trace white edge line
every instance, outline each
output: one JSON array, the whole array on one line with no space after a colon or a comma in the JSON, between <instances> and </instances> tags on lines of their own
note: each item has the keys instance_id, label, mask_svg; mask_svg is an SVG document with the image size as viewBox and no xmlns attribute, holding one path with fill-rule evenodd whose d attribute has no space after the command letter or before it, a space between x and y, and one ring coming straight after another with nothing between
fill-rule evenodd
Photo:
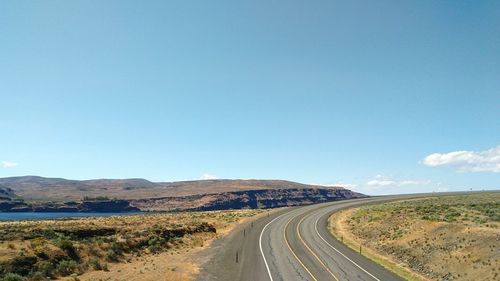
<instances>
[{"instance_id":1,"label":"white edge line","mask_svg":"<svg viewBox=\"0 0 500 281\"><path fill-rule=\"evenodd\" d=\"M349 258L344 254L334 247L329 243L319 234L317 225L319 220L321 217L321 216L316 220L315 225L315 230L318 236L330 247L340 254L349 261L355 265L360 269L373 278L378 281L380 281L380 280L366 270ZM266 265L267 267L267 264ZM272 278L271 279L272 281Z\"/></svg>"},{"instance_id":2,"label":"white edge line","mask_svg":"<svg viewBox=\"0 0 500 281\"><path fill-rule=\"evenodd\" d=\"M288 213L288 212L285 213L275 218L266 224L262 230L260 234L259 240L259 244L260 250L262 256L268 273L270 280L273 281L273 280L270 269L264 254L262 246L262 237L264 232L268 225L269 225L276 220L284 215Z\"/></svg>"}]
</instances>

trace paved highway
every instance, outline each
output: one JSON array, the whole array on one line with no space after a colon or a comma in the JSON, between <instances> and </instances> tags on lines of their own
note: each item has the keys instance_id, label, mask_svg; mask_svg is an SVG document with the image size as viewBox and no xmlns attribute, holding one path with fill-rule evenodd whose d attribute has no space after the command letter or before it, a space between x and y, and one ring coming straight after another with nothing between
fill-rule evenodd
<instances>
[{"instance_id":1,"label":"paved highway","mask_svg":"<svg viewBox=\"0 0 500 281\"><path fill-rule=\"evenodd\" d=\"M327 229L327 219L333 212L349 207L417 196L410 196L384 197L341 201L286 209L276 212L272 212L268 215L253 222L240 226L227 237L215 243L216 256L205 264L199 276L199 280L242 281L288 281L293 280L316 281L331 280L338 281L350 280L383 281L404 280L344 245L330 235Z\"/></svg>"}]
</instances>

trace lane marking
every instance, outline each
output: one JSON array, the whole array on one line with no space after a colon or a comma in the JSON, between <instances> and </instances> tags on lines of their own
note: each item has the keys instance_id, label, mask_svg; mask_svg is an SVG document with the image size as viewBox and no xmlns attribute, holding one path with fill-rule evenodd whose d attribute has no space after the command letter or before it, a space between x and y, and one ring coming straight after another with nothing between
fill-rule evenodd
<instances>
[{"instance_id":1,"label":"lane marking","mask_svg":"<svg viewBox=\"0 0 500 281\"><path fill-rule=\"evenodd\" d=\"M336 281L340 281L339 280L335 275L323 262L312 250L305 242L302 238L301 234L300 233L299 228L306 216L304 216L299 222L296 229L298 236L303 245L307 248L310 252L319 262L328 272Z\"/></svg>"},{"instance_id":2,"label":"lane marking","mask_svg":"<svg viewBox=\"0 0 500 281\"><path fill-rule=\"evenodd\" d=\"M320 216L315 222L315 230L317 235L330 247L345 258L356 266L367 274L373 278L378 281L380 281L379 279L370 273L355 262L348 257L333 246L322 237L324 236L321 236L318 230L318 223L319 219L323 216Z\"/></svg>"},{"instance_id":3,"label":"lane marking","mask_svg":"<svg viewBox=\"0 0 500 281\"><path fill-rule=\"evenodd\" d=\"M265 230L270 224L279 218L288 213L288 212L285 213L280 215L269 222L265 225L260 234L259 241L259 243L260 251L264 261L270 281L274 281L272 277L270 269L264 254L262 246L262 237Z\"/></svg>"},{"instance_id":4,"label":"lane marking","mask_svg":"<svg viewBox=\"0 0 500 281\"><path fill-rule=\"evenodd\" d=\"M289 224L295 217L292 217L287 223L284 228L284 230L283 235L286 243L289 249L297 260L302 266L309 274L313 279L313 280L318 281L311 272L298 257L294 251L292 249L290 245L286 236L286 230Z\"/></svg>"}]
</instances>

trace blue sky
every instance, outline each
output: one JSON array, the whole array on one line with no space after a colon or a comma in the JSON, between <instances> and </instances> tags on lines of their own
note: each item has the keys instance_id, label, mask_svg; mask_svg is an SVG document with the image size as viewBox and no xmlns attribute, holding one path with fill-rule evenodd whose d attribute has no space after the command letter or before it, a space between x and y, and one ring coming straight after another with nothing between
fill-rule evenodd
<instances>
[{"instance_id":1,"label":"blue sky","mask_svg":"<svg viewBox=\"0 0 500 281\"><path fill-rule=\"evenodd\" d=\"M0 1L0 176L35 175L78 179L141 177L157 181L168 181L205 178L242 178L285 179L307 183L339 184L371 194L500 188L500 1L127 1Z\"/></svg>"}]
</instances>

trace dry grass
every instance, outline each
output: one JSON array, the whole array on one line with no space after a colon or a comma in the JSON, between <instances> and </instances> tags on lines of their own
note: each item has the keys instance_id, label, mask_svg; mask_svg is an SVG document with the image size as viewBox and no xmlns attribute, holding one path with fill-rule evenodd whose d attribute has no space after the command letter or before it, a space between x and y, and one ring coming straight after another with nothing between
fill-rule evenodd
<instances>
[{"instance_id":1,"label":"dry grass","mask_svg":"<svg viewBox=\"0 0 500 281\"><path fill-rule=\"evenodd\" d=\"M208 246L212 240L228 232L238 223L263 211L260 210L239 210L235 211L192 212L85 218L33 221L0 222L0 279L9 272L20 275L26 280L45 280L57 278L67 278L74 279L77 275L79 280L190 280L197 272L197 265L190 258L193 253Z\"/></svg>"},{"instance_id":2,"label":"dry grass","mask_svg":"<svg viewBox=\"0 0 500 281\"><path fill-rule=\"evenodd\" d=\"M499 280L500 268L500 251L498 247L500 239L500 193L480 193L460 196L437 197L389 203L346 210L335 214L330 219L330 227L334 235L356 250L362 245L364 254L407 279L418 280Z\"/></svg>"}]
</instances>

